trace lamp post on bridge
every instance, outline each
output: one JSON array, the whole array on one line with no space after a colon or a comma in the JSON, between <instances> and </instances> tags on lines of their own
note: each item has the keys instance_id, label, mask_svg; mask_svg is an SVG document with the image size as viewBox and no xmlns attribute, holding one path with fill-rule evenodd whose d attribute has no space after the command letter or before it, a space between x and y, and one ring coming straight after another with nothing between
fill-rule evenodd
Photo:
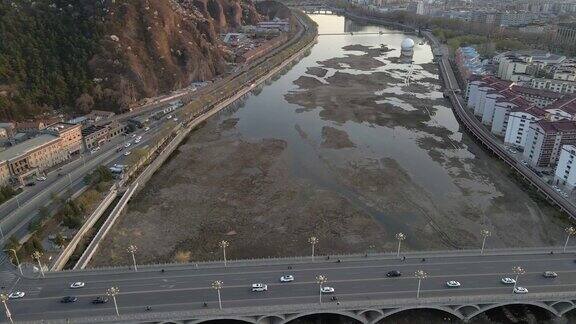
<instances>
[{"instance_id":1,"label":"lamp post on bridge","mask_svg":"<svg viewBox=\"0 0 576 324\"><path fill-rule=\"evenodd\" d=\"M226 248L229 246L229 242L225 240L224 240L219 243L220 246L223 250L223 252L224 266L227 267Z\"/></svg>"},{"instance_id":2,"label":"lamp post on bridge","mask_svg":"<svg viewBox=\"0 0 576 324\"><path fill-rule=\"evenodd\" d=\"M14 323L12 317L11 313L8 307L7 302L9 300L9 296L6 294L2 293L1 295L0 293L0 300L3 304L5 308L6 317L7 317L10 322L10 323Z\"/></svg>"},{"instance_id":3,"label":"lamp post on bridge","mask_svg":"<svg viewBox=\"0 0 576 324\"><path fill-rule=\"evenodd\" d=\"M482 229L481 232L481 234L483 238L481 250L481 255L482 255L484 250L485 244L487 237L491 236L491 232L490 231L486 229Z\"/></svg>"},{"instance_id":4,"label":"lamp post on bridge","mask_svg":"<svg viewBox=\"0 0 576 324\"><path fill-rule=\"evenodd\" d=\"M317 237L313 236L311 237L310 237L308 241L311 245L311 254L312 262L314 262L315 252L315 246L318 242L318 241Z\"/></svg>"},{"instance_id":5,"label":"lamp post on bridge","mask_svg":"<svg viewBox=\"0 0 576 324\"><path fill-rule=\"evenodd\" d=\"M106 293L108 296L112 297L114 303L116 314L118 317L119 315L119 310L117 304L116 297L119 293L119 289L120 288L112 286L114 287L109 288Z\"/></svg>"},{"instance_id":6,"label":"lamp post on bridge","mask_svg":"<svg viewBox=\"0 0 576 324\"><path fill-rule=\"evenodd\" d=\"M526 273L525 269L520 266L514 266L512 269L514 274L516 275L515 280L514 287L513 285L513 290L517 287L519 276L524 274Z\"/></svg>"},{"instance_id":7,"label":"lamp post on bridge","mask_svg":"<svg viewBox=\"0 0 576 324\"><path fill-rule=\"evenodd\" d=\"M427 278L427 273L422 270L417 270L415 273L415 277L418 278L417 298L419 298L421 285L421 281L426 278Z\"/></svg>"},{"instance_id":8,"label":"lamp post on bridge","mask_svg":"<svg viewBox=\"0 0 576 324\"><path fill-rule=\"evenodd\" d=\"M570 226L571 227L567 227L565 230L567 234L567 236L564 247L563 248L563 252L566 252L566 250L570 237L571 236L575 234L576 234L576 229L574 227Z\"/></svg>"},{"instance_id":9,"label":"lamp post on bridge","mask_svg":"<svg viewBox=\"0 0 576 324\"><path fill-rule=\"evenodd\" d=\"M211 286L213 290L214 289L217 290L219 306L220 309L222 309L222 305L221 296L220 290L222 289L223 283L222 281L217 280L213 282Z\"/></svg>"},{"instance_id":10,"label":"lamp post on bridge","mask_svg":"<svg viewBox=\"0 0 576 324\"><path fill-rule=\"evenodd\" d=\"M138 249L137 246L133 245L129 245L127 249L127 251L131 254L133 262L133 264L135 272L137 272L138 271L135 257L135 253L136 253Z\"/></svg>"},{"instance_id":11,"label":"lamp post on bridge","mask_svg":"<svg viewBox=\"0 0 576 324\"><path fill-rule=\"evenodd\" d=\"M44 271L41 262L41 258L43 254L39 251L35 251L32 253L32 257L37 260L38 264L40 268L40 273L41 271L42 278L45 278Z\"/></svg>"},{"instance_id":12,"label":"lamp post on bridge","mask_svg":"<svg viewBox=\"0 0 576 324\"><path fill-rule=\"evenodd\" d=\"M319 303L322 304L322 292L323 284L327 282L327 277L324 275L317 275L316 277L316 281L319 285Z\"/></svg>"},{"instance_id":13,"label":"lamp post on bridge","mask_svg":"<svg viewBox=\"0 0 576 324\"><path fill-rule=\"evenodd\" d=\"M398 241L397 256L398 258L400 254L401 245L401 242L406 239L406 235L403 233L397 233L395 236Z\"/></svg>"}]
</instances>

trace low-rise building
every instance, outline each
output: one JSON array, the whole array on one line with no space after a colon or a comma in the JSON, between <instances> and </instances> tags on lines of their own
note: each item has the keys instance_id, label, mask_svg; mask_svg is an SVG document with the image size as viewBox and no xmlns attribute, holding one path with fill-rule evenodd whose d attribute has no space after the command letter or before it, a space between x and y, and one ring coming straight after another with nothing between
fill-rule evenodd
<instances>
[{"instance_id":1,"label":"low-rise building","mask_svg":"<svg viewBox=\"0 0 576 324\"><path fill-rule=\"evenodd\" d=\"M82 136L85 149L89 151L104 144L108 139L108 129L104 126L91 125L82 129Z\"/></svg>"},{"instance_id":2,"label":"low-rise building","mask_svg":"<svg viewBox=\"0 0 576 324\"><path fill-rule=\"evenodd\" d=\"M531 80L530 85L533 88L541 90L545 90L560 93L576 93L576 81L569 81L552 79L544 78L535 78Z\"/></svg>"},{"instance_id":3,"label":"low-rise building","mask_svg":"<svg viewBox=\"0 0 576 324\"><path fill-rule=\"evenodd\" d=\"M560 154L561 147L564 145L572 145L576 144L576 125L575 121L568 120L552 121L546 121L542 120L530 125L527 136L525 149L523 153L524 158L533 166L546 167L556 165Z\"/></svg>"},{"instance_id":4,"label":"low-rise building","mask_svg":"<svg viewBox=\"0 0 576 324\"><path fill-rule=\"evenodd\" d=\"M8 186L10 183L10 170L7 161L0 161L0 186Z\"/></svg>"},{"instance_id":5,"label":"low-rise building","mask_svg":"<svg viewBox=\"0 0 576 324\"><path fill-rule=\"evenodd\" d=\"M560 154L557 166L555 172L555 184L565 186L572 191L576 186L576 167L574 161L576 154L576 146L572 145L563 145Z\"/></svg>"},{"instance_id":6,"label":"low-rise building","mask_svg":"<svg viewBox=\"0 0 576 324\"><path fill-rule=\"evenodd\" d=\"M10 172L10 176L16 184L24 184L28 179L32 179L40 173L49 168L64 162L70 157L69 153L62 147L62 140L57 136L49 134L42 134L38 136L11 147L1 152L0 153L0 164L6 163Z\"/></svg>"},{"instance_id":7,"label":"low-rise building","mask_svg":"<svg viewBox=\"0 0 576 324\"><path fill-rule=\"evenodd\" d=\"M76 155L81 153L83 147L82 142L82 138L81 125L72 124L61 122L60 123L52 124L46 128L45 133L53 134L61 138L62 142L62 148L67 151L71 155Z\"/></svg>"}]
</instances>

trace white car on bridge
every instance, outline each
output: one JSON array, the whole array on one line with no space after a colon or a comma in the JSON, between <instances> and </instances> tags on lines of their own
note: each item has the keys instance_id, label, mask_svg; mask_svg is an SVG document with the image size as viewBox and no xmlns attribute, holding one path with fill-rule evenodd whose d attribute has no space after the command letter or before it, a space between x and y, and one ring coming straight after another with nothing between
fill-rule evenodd
<instances>
[{"instance_id":1,"label":"white car on bridge","mask_svg":"<svg viewBox=\"0 0 576 324\"><path fill-rule=\"evenodd\" d=\"M320 292L324 294L334 293L335 291L336 290L332 287L325 286L320 289Z\"/></svg>"},{"instance_id":2,"label":"white car on bridge","mask_svg":"<svg viewBox=\"0 0 576 324\"><path fill-rule=\"evenodd\" d=\"M71 288L73 289L82 288L86 285L85 284L84 282L75 282L71 284L70 287Z\"/></svg>"},{"instance_id":3,"label":"white car on bridge","mask_svg":"<svg viewBox=\"0 0 576 324\"><path fill-rule=\"evenodd\" d=\"M8 297L10 298L8 299L19 299L24 297L25 295L25 293L23 292L18 291L10 293Z\"/></svg>"},{"instance_id":4,"label":"white car on bridge","mask_svg":"<svg viewBox=\"0 0 576 324\"><path fill-rule=\"evenodd\" d=\"M267 291L267 285L262 283L256 283L252 284L252 291L255 292L262 292Z\"/></svg>"},{"instance_id":5,"label":"white car on bridge","mask_svg":"<svg viewBox=\"0 0 576 324\"><path fill-rule=\"evenodd\" d=\"M294 276L292 275L285 275L281 277L280 278L280 282L290 282L294 281Z\"/></svg>"},{"instance_id":6,"label":"white car on bridge","mask_svg":"<svg viewBox=\"0 0 576 324\"><path fill-rule=\"evenodd\" d=\"M461 286L461 283L457 281L453 280L449 280L451 281L447 281L446 284L449 287L454 287L452 288L459 287Z\"/></svg>"},{"instance_id":7,"label":"white car on bridge","mask_svg":"<svg viewBox=\"0 0 576 324\"><path fill-rule=\"evenodd\" d=\"M515 284L516 282L516 280L508 277L505 277L501 279L501 282L504 284Z\"/></svg>"},{"instance_id":8,"label":"white car on bridge","mask_svg":"<svg viewBox=\"0 0 576 324\"><path fill-rule=\"evenodd\" d=\"M514 288L513 291L515 294L524 294L528 293L528 289L525 289L527 288L517 286L517 287Z\"/></svg>"}]
</instances>

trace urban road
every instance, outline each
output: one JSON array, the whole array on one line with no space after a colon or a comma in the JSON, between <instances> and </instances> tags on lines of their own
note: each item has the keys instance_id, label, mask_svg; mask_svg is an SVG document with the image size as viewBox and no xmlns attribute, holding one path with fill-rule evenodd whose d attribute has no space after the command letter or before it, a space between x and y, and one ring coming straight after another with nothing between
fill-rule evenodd
<instances>
[{"instance_id":1,"label":"urban road","mask_svg":"<svg viewBox=\"0 0 576 324\"><path fill-rule=\"evenodd\" d=\"M136 272L128 268L60 272L46 273L46 277L35 279L20 277L9 290L26 292L25 298L7 301L13 317L16 322L45 320L56 322L71 320L75 322L95 322L99 319L116 315L113 302L95 305L90 302L95 298L104 295L107 289L115 285L120 289L117 299L121 321L144 320L143 315L159 317L164 313L218 310L217 292L210 286L216 279L223 282L221 293L223 309L298 304L319 304L319 288L315 279L317 275L325 275L328 280L324 285L335 288L334 295L324 295L324 303L335 303L328 296L335 296L340 302L390 300L408 298L416 299L417 280L414 276L415 271L424 270L429 276L421 282L420 298L495 295L522 297L513 295L512 286L501 283L503 277L515 277L511 270L515 266L522 266L527 272L518 279L518 285L528 289L529 293L572 292L576 289L576 265L573 251L563 253L558 249L553 255L549 248L499 251L486 251L483 256L477 251L409 253L405 261L393 255L374 255L319 257L313 262L310 257L295 259L278 259L229 262L227 268L221 263L151 266L142 267ZM264 283L268 285L268 292L251 292L252 283ZM64 296L77 296L77 302L66 304L59 301ZM294 275L295 281L281 284L279 278L284 275ZM458 280L462 285L458 288L450 288L445 284L449 280ZM401 271L402 277L388 278L385 273L393 270ZM543 271L555 271L559 277L552 279L543 277ZM70 284L77 281L85 282L85 288L69 289ZM151 311L145 311L145 306L151 306Z\"/></svg>"}]
</instances>

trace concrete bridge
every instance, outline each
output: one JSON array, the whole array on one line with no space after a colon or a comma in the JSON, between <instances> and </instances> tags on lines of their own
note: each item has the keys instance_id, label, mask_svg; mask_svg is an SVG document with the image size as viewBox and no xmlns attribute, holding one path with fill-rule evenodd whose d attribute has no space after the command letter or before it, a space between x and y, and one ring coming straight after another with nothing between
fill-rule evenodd
<instances>
[{"instance_id":1,"label":"concrete bridge","mask_svg":"<svg viewBox=\"0 0 576 324\"><path fill-rule=\"evenodd\" d=\"M221 262L210 262L195 264L171 264L138 266L138 271L128 267L50 272L44 278L20 277L10 291L24 291L27 295L21 299L7 301L13 318L18 322L58 323L70 318L75 323L143 322L148 323L201 323L217 319L239 320L248 323L282 324L311 314L338 314L355 320L359 323L376 323L397 313L414 309L436 309L466 321L490 309L513 304L531 305L547 311L554 316L560 316L576 308L576 265L574 261L574 248L564 252L562 248L529 249L475 250L401 253L327 256L267 259L227 261L227 267ZM119 287L120 292L117 296L118 316L112 302L102 305L91 305L91 299L104 295L111 286ZM518 285L529 289L528 294L514 294L512 286L500 282L503 277L516 278L512 270L517 265L525 270L517 277ZM334 293L320 297L318 279L319 274L325 276L324 286L334 287ZM78 302L70 304L59 303L60 298L69 295L78 296ZM252 283L266 283L268 290L264 292L252 292ZM85 281L85 288L73 290L69 288L70 282ZM221 281L220 293L222 309L219 305L217 290L211 288L216 280ZM556 279L544 278L543 271L554 271L559 275ZM294 276L294 282L280 282L280 277L289 274ZM457 288L446 287L449 280L459 281L462 285ZM387 271L401 271L400 277L387 277ZM420 271L427 273L420 281ZM152 306L150 311L144 310L147 305Z\"/></svg>"}]
</instances>

